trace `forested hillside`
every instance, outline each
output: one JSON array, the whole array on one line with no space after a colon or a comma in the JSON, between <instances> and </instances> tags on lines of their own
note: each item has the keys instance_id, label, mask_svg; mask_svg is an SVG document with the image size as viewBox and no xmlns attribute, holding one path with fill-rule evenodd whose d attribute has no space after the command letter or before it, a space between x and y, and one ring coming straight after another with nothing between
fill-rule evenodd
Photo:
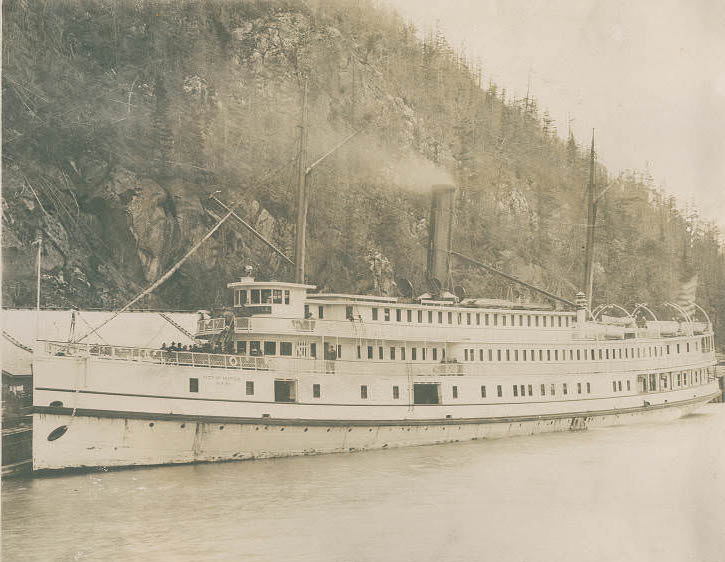
<instances>
[{"instance_id":1,"label":"forested hillside","mask_svg":"<svg viewBox=\"0 0 725 562\"><path fill-rule=\"evenodd\" d=\"M395 292L393 279L407 276L422 292L430 185L448 180L458 186L454 246L458 250L569 298L581 287L588 155L577 139L563 135L534 98L512 99L503 86L489 82L485 69L454 50L439 33L420 34L392 12L368 0L201 1L197 0L4 0L3 5L3 306L34 305L34 238L43 236L42 306L118 307L165 271L214 224L208 197L213 192L228 203L242 201L239 213L291 256L294 240L295 166L304 83L309 89L309 160L314 160L356 129L362 132L312 171L307 266L309 280L326 290ZM608 189L598 208L594 303L658 303L671 299L682 282L698 273L698 301L717 317L721 339L725 332L725 263L717 228L657 189L649 177L633 172L616 177L597 165L597 190ZM225 284L251 263L258 277L291 279L293 271L267 248L230 222L217 232L144 306L178 309L208 308L226 303ZM452 278L473 293L512 298L527 297L517 285L457 263Z\"/></svg>"}]
</instances>

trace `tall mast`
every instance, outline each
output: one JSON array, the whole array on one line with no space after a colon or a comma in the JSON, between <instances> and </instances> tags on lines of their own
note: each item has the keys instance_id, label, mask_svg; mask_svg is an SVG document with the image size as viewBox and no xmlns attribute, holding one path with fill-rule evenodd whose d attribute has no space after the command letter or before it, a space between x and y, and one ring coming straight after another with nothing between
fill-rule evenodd
<instances>
[{"instance_id":1,"label":"tall mast","mask_svg":"<svg viewBox=\"0 0 725 562\"><path fill-rule=\"evenodd\" d=\"M308 195L306 187L306 179L307 171L306 166L307 132L307 95L308 85L305 79L303 99L302 112L300 124L300 138L298 162L297 218L294 260L295 264L295 283L305 283L305 248L306 226L308 199Z\"/></svg>"},{"instance_id":2,"label":"tall mast","mask_svg":"<svg viewBox=\"0 0 725 562\"><path fill-rule=\"evenodd\" d=\"M36 291L36 303L35 326L35 337L36 343L39 338L40 314L40 299L41 277L41 268L42 246L42 235L38 232L38 236L34 243L38 246L36 261L37 272Z\"/></svg>"},{"instance_id":3,"label":"tall mast","mask_svg":"<svg viewBox=\"0 0 725 562\"><path fill-rule=\"evenodd\" d=\"M593 283L593 262L594 236L596 216L595 195L594 197L595 183L594 185L595 172L594 128L592 134L589 175L589 181L587 191L587 233L585 255L585 268L583 284L583 288L587 298L588 306L591 310Z\"/></svg>"}]
</instances>

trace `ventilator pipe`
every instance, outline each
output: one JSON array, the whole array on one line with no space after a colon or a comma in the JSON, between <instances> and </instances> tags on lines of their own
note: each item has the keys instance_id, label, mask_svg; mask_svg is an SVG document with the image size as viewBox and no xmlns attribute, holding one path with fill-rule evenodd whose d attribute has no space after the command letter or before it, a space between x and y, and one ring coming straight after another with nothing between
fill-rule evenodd
<instances>
[{"instance_id":1,"label":"ventilator pipe","mask_svg":"<svg viewBox=\"0 0 725 562\"><path fill-rule=\"evenodd\" d=\"M712 323L709 316L703 308L696 303L694 301L692 304L699 310L702 312L706 319L708 324L709 329L712 330Z\"/></svg>"},{"instance_id":2,"label":"ventilator pipe","mask_svg":"<svg viewBox=\"0 0 725 562\"><path fill-rule=\"evenodd\" d=\"M592 318L595 319L599 312L604 309L607 305L601 304L600 304L591 311Z\"/></svg>"},{"instance_id":3,"label":"ventilator pipe","mask_svg":"<svg viewBox=\"0 0 725 562\"><path fill-rule=\"evenodd\" d=\"M670 306L681 313L685 319L689 327L689 332L687 335L694 335L694 327L691 319L687 312L680 306L676 304L669 302L665 302L664 305L666 306Z\"/></svg>"},{"instance_id":4,"label":"ventilator pipe","mask_svg":"<svg viewBox=\"0 0 725 562\"><path fill-rule=\"evenodd\" d=\"M639 309L643 309L647 311L653 317L654 321L658 321L658 320L655 314L647 307L645 303L640 303L635 305L635 307L632 312L631 316L634 317Z\"/></svg>"},{"instance_id":5,"label":"ventilator pipe","mask_svg":"<svg viewBox=\"0 0 725 562\"><path fill-rule=\"evenodd\" d=\"M594 319L597 322L599 315L603 314L604 311L610 308L616 308L624 312L628 317L633 318L633 317L627 310L620 306L614 303L611 303L607 305L602 307L597 307L598 313L596 309Z\"/></svg>"}]
</instances>

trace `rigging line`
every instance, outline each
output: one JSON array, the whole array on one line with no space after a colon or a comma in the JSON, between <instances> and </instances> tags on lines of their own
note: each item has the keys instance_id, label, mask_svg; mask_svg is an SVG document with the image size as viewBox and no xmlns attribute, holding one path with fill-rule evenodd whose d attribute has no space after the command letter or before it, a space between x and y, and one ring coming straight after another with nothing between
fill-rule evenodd
<instances>
[{"instance_id":1,"label":"rigging line","mask_svg":"<svg viewBox=\"0 0 725 562\"><path fill-rule=\"evenodd\" d=\"M195 337L188 331L175 321L169 316L163 312L157 313L165 320L183 334L192 340L195 340ZM157 334L160 333L160 329Z\"/></svg>"},{"instance_id":2,"label":"rigging line","mask_svg":"<svg viewBox=\"0 0 725 562\"><path fill-rule=\"evenodd\" d=\"M576 308L576 304L545 290L523 281L511 275L505 273L496 268L481 262L455 251L449 251L450 254L470 263L486 270L497 274L505 278L520 284L543 294L550 298Z\"/></svg>"},{"instance_id":3,"label":"rigging line","mask_svg":"<svg viewBox=\"0 0 725 562\"><path fill-rule=\"evenodd\" d=\"M120 309L114 312L110 317L95 328L75 341L76 343L81 341L90 335L96 332L101 328L113 320L119 315L127 310L137 302L157 288L172 276L202 244L212 236L244 201L242 197L241 199L232 205L229 210L215 225L209 232L196 243L192 247L175 265L153 283ZM261 182L273 174L277 173L290 164L286 161L282 166L269 172L256 181Z\"/></svg>"},{"instance_id":4,"label":"rigging line","mask_svg":"<svg viewBox=\"0 0 725 562\"><path fill-rule=\"evenodd\" d=\"M2 330L2 335L11 343L17 347L24 350L32 353L33 349L30 347L25 345L4 330Z\"/></svg>"},{"instance_id":5,"label":"rigging line","mask_svg":"<svg viewBox=\"0 0 725 562\"><path fill-rule=\"evenodd\" d=\"M85 318L81 315L81 311L77 309L77 317L79 318L91 329L93 328ZM97 336L107 345L111 345L100 333L96 333Z\"/></svg>"}]
</instances>

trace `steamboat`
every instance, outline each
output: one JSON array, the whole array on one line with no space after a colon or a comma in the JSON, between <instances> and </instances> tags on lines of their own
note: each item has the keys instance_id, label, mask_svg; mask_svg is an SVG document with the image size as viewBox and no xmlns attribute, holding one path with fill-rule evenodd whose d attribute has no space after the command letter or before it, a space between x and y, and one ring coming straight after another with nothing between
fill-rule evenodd
<instances>
[{"instance_id":1,"label":"steamboat","mask_svg":"<svg viewBox=\"0 0 725 562\"><path fill-rule=\"evenodd\" d=\"M688 414L717 396L713 327L702 308L699 322L680 305L668 303L680 319L661 321L644 305L616 317L603 314L614 306L591 309L584 293L577 293L575 303L503 274L571 310L491 299L468 298L463 290L449 292L450 264L453 255L492 269L451 250L451 237L455 190L449 186L433 187L426 275L430 291L416 297L410 283L402 283L400 297L315 292L304 276L307 197L305 179L317 162L305 168L303 151L299 157L298 213L294 263L213 195L224 214L207 236L232 216L295 267L295 282L261 281L247 275L228 284L233 304L223 315L199 314L196 338L206 351L153 349L68 341L37 341L34 357L33 469L37 471L85 467L110 467L217 461L356 451L593 428L643 421L671 420ZM591 229L588 237L585 287L591 292ZM593 146L589 191L589 216L593 217ZM183 260L125 308L158 286L179 267ZM305 147L305 125L302 121L300 151Z\"/></svg>"},{"instance_id":2,"label":"steamboat","mask_svg":"<svg viewBox=\"0 0 725 562\"><path fill-rule=\"evenodd\" d=\"M448 292L400 297L322 293L306 283L262 281L244 277L227 285L233 296L233 312L216 317L200 312L196 338L210 343L218 352L176 351L84 343L40 341L34 360L34 407L33 468L37 470L218 461L366 450L601 427L641 421L669 420L686 415L718 395L712 324L694 321L682 308L682 321L643 320L636 315L610 316L590 312L583 294L578 293L574 311L564 311L505 301L459 297ZM445 224L447 190L436 190L432 212L444 239L451 225ZM432 234L429 266L447 268L451 253L436 251L437 234Z\"/></svg>"}]
</instances>

